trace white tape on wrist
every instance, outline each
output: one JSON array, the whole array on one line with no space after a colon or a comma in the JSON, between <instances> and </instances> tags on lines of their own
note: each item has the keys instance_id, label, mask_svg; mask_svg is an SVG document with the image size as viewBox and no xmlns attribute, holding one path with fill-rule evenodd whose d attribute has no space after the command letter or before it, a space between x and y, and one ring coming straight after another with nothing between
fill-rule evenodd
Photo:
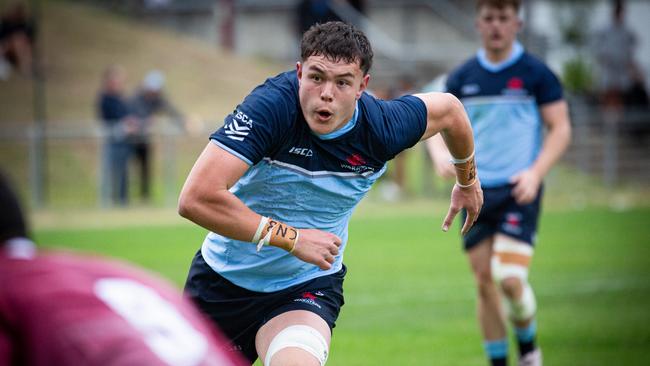
<instances>
[{"instance_id":1,"label":"white tape on wrist","mask_svg":"<svg viewBox=\"0 0 650 366\"><path fill-rule=\"evenodd\" d=\"M269 219L268 217L262 216L262 217L259 224L257 229L252 239L252 243L257 243L260 239L263 230L267 223L268 223Z\"/></svg>"},{"instance_id":2,"label":"white tape on wrist","mask_svg":"<svg viewBox=\"0 0 650 366\"><path fill-rule=\"evenodd\" d=\"M270 229L264 237L258 242L256 250L257 250L258 253L262 248L265 245L269 245L272 234L272 230Z\"/></svg>"},{"instance_id":3,"label":"white tape on wrist","mask_svg":"<svg viewBox=\"0 0 650 366\"><path fill-rule=\"evenodd\" d=\"M291 249L289 252L290 254L294 254L293 253L297 245L299 239L300 231L298 230L297 229L296 236L293 247Z\"/></svg>"},{"instance_id":4,"label":"white tape on wrist","mask_svg":"<svg viewBox=\"0 0 650 366\"><path fill-rule=\"evenodd\" d=\"M477 181L477 179L475 179L469 184L465 185L461 184L457 181L456 180L456 185L460 187L461 188L468 188L474 185Z\"/></svg>"},{"instance_id":5,"label":"white tape on wrist","mask_svg":"<svg viewBox=\"0 0 650 366\"><path fill-rule=\"evenodd\" d=\"M474 150L468 157L461 159L454 158L453 155L450 159L450 162L454 164L460 164L465 163L472 159L474 156Z\"/></svg>"}]
</instances>

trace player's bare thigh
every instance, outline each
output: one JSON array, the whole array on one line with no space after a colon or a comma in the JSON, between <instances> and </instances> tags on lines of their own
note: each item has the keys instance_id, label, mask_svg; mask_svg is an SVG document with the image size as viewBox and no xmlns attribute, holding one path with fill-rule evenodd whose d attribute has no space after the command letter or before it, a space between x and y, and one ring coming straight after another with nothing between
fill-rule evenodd
<instances>
[{"instance_id":1,"label":"player's bare thigh","mask_svg":"<svg viewBox=\"0 0 650 366\"><path fill-rule=\"evenodd\" d=\"M256 336L256 347L260 360L265 360L267 352L271 343L278 333L290 326L297 325L305 325L315 329L321 334L326 341L328 348L331 340L331 332L327 323L319 316L313 312L302 310L293 310L276 316L261 327ZM288 347L282 349L275 354L272 359L274 366L280 365L295 365L316 366L320 365L319 361L310 353L300 348L294 347Z\"/></svg>"},{"instance_id":2,"label":"player's bare thigh","mask_svg":"<svg viewBox=\"0 0 650 366\"><path fill-rule=\"evenodd\" d=\"M467 253L468 259L472 270L475 276L477 283L486 282L492 282L491 265L491 258L493 254L492 246L494 242L494 236L491 236L484 239L468 250Z\"/></svg>"}]
</instances>

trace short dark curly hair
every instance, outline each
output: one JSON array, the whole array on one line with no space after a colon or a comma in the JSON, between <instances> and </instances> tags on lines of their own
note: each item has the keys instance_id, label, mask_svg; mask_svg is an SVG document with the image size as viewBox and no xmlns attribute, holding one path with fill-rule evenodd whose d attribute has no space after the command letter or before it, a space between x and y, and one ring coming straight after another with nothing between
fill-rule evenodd
<instances>
[{"instance_id":1,"label":"short dark curly hair","mask_svg":"<svg viewBox=\"0 0 650 366\"><path fill-rule=\"evenodd\" d=\"M476 8L477 10L485 6L493 7L498 9L502 9L511 6L516 10L514 11L519 11L521 4L521 0L476 0Z\"/></svg>"},{"instance_id":2,"label":"short dark curly hair","mask_svg":"<svg viewBox=\"0 0 650 366\"><path fill-rule=\"evenodd\" d=\"M313 25L304 33L301 43L301 57L303 62L309 57L315 55L321 55L335 62L343 60L350 63L359 62L364 75L368 73L372 65L373 53L371 45L364 33L352 25L338 21L332 21L326 23Z\"/></svg>"}]
</instances>

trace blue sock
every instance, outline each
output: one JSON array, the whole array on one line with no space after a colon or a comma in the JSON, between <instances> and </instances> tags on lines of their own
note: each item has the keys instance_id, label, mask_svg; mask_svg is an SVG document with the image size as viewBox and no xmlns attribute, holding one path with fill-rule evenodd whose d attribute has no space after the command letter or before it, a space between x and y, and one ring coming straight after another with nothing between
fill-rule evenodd
<instances>
[{"instance_id":1,"label":"blue sock","mask_svg":"<svg viewBox=\"0 0 650 366\"><path fill-rule=\"evenodd\" d=\"M515 327L515 331L518 343L519 351L520 355L522 356L534 350L535 348L535 341L537 329L536 328L536 322L534 319L528 326L523 328Z\"/></svg>"},{"instance_id":2,"label":"blue sock","mask_svg":"<svg viewBox=\"0 0 650 366\"><path fill-rule=\"evenodd\" d=\"M507 365L508 343L507 338L498 340L488 341L484 341L484 348L490 360L492 366L503 366Z\"/></svg>"}]
</instances>

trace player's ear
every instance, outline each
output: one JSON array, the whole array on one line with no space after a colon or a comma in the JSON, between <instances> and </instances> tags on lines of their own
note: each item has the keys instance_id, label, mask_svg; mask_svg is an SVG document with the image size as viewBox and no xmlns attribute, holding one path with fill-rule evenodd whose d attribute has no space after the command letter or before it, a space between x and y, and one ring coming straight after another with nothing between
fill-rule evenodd
<instances>
[{"instance_id":1,"label":"player's ear","mask_svg":"<svg viewBox=\"0 0 650 366\"><path fill-rule=\"evenodd\" d=\"M302 76L302 66L301 62L296 62L296 66L297 76L299 81L299 83Z\"/></svg>"},{"instance_id":2,"label":"player's ear","mask_svg":"<svg viewBox=\"0 0 650 366\"><path fill-rule=\"evenodd\" d=\"M360 87L356 95L356 99L358 99L360 98L362 93L366 90L369 83L370 75L371 74L367 74L362 77L362 81L361 82Z\"/></svg>"}]
</instances>

